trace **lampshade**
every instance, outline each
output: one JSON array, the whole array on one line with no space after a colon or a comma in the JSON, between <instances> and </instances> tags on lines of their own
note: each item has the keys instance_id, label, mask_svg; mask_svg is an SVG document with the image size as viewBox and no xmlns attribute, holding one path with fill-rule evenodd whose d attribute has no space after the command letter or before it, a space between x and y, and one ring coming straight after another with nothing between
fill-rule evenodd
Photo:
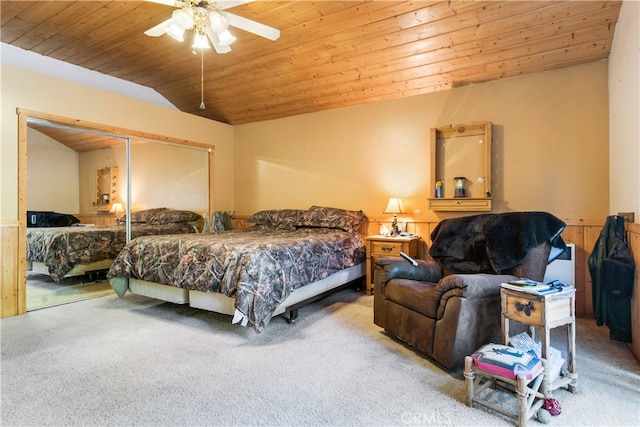
<instances>
[{"instance_id":1,"label":"lampshade","mask_svg":"<svg viewBox=\"0 0 640 427\"><path fill-rule=\"evenodd\" d=\"M390 198L388 203L383 213L388 214L402 214L406 213L402 200L403 199L397 198Z\"/></svg>"},{"instance_id":2,"label":"lampshade","mask_svg":"<svg viewBox=\"0 0 640 427\"><path fill-rule=\"evenodd\" d=\"M193 11L191 8L185 8L183 9L179 9L175 10L172 14L172 18L173 22L181 28L186 30L192 28L194 24L194 20Z\"/></svg>"},{"instance_id":3,"label":"lampshade","mask_svg":"<svg viewBox=\"0 0 640 427\"><path fill-rule=\"evenodd\" d=\"M223 47L228 46L233 43L237 39L227 30L225 30L218 33L217 33L219 41L219 45Z\"/></svg>"},{"instance_id":4,"label":"lampshade","mask_svg":"<svg viewBox=\"0 0 640 427\"><path fill-rule=\"evenodd\" d=\"M221 32L227 29L229 24L227 19L218 12L217 11L213 11L209 13L209 26L211 30L217 33Z\"/></svg>"},{"instance_id":5,"label":"lampshade","mask_svg":"<svg viewBox=\"0 0 640 427\"><path fill-rule=\"evenodd\" d=\"M122 203L113 203L111 209L110 208L110 213L115 213L117 214L125 211L124 210Z\"/></svg>"},{"instance_id":6,"label":"lampshade","mask_svg":"<svg viewBox=\"0 0 640 427\"><path fill-rule=\"evenodd\" d=\"M209 49L210 47L209 43L205 34L201 33L196 33L194 37L194 41L192 47L195 49Z\"/></svg>"}]
</instances>

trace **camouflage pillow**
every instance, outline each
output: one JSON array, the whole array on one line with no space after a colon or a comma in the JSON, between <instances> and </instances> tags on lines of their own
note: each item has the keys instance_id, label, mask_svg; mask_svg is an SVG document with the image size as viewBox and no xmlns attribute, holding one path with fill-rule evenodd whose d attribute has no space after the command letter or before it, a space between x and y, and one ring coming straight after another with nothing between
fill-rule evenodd
<instances>
[{"instance_id":1,"label":"camouflage pillow","mask_svg":"<svg viewBox=\"0 0 640 427\"><path fill-rule=\"evenodd\" d=\"M161 212L168 209L164 207L162 208L156 208L139 211L131 213L131 223L146 223L156 215ZM123 218L123 221L126 221L126 214Z\"/></svg>"},{"instance_id":2,"label":"camouflage pillow","mask_svg":"<svg viewBox=\"0 0 640 427\"><path fill-rule=\"evenodd\" d=\"M174 210L171 209L167 210L161 211L147 221L148 224L166 224L188 222L193 221L197 221L202 219L201 215L191 211L181 210Z\"/></svg>"},{"instance_id":3,"label":"camouflage pillow","mask_svg":"<svg viewBox=\"0 0 640 427\"><path fill-rule=\"evenodd\" d=\"M362 223L364 223L366 219L362 211L356 211L327 207L313 206L304 213L302 221L302 225L310 227L338 228L350 232L357 231Z\"/></svg>"},{"instance_id":4,"label":"camouflage pillow","mask_svg":"<svg viewBox=\"0 0 640 427\"><path fill-rule=\"evenodd\" d=\"M261 225L283 229L294 229L301 224L303 215L307 211L298 209L282 209L280 210L265 210L256 212L247 218L247 221L259 225Z\"/></svg>"}]
</instances>

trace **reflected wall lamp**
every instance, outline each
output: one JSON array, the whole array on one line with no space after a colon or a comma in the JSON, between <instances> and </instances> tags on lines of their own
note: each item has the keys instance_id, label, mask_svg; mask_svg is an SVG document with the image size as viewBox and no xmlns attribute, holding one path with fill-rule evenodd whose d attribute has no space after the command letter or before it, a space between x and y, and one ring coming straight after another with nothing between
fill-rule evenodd
<instances>
[{"instance_id":1,"label":"reflected wall lamp","mask_svg":"<svg viewBox=\"0 0 640 427\"><path fill-rule=\"evenodd\" d=\"M120 214L124 212L124 209L122 203L113 203L111 208L109 212L111 213L115 213L116 224L120 224L121 220L121 218Z\"/></svg>"}]
</instances>

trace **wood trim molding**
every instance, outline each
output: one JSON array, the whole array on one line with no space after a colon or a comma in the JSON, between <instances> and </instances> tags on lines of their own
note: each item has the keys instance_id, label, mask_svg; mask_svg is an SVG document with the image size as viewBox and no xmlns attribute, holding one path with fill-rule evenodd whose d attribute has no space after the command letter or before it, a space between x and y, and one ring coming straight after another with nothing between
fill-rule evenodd
<instances>
[{"instance_id":1,"label":"wood trim molding","mask_svg":"<svg viewBox=\"0 0 640 427\"><path fill-rule=\"evenodd\" d=\"M17 305L16 310L18 314L26 313L26 225L27 201L27 116L23 114L19 114L18 125L18 225L17 245L18 257L18 267L15 290L17 294Z\"/></svg>"},{"instance_id":2,"label":"wood trim molding","mask_svg":"<svg viewBox=\"0 0 640 427\"><path fill-rule=\"evenodd\" d=\"M20 269L18 265L18 259L15 255L19 250L19 224L16 222L2 222L0 225L0 317L7 317L22 314L19 310L26 305L26 291L21 295L19 291L20 287L15 285L20 282ZM23 285L26 286L26 278Z\"/></svg>"},{"instance_id":3,"label":"wood trim molding","mask_svg":"<svg viewBox=\"0 0 640 427\"><path fill-rule=\"evenodd\" d=\"M44 120L72 127L99 131L111 135L153 142L165 142L207 149L214 150L216 146L194 141L130 129L107 125L88 121L80 119L74 119L47 113L18 108L17 112L19 116L35 118Z\"/></svg>"}]
</instances>

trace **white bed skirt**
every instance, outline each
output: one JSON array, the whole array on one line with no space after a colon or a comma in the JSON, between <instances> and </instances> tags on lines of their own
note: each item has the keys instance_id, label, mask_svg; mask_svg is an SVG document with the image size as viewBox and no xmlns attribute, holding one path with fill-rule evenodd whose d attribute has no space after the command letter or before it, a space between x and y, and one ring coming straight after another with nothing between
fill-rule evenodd
<instances>
[{"instance_id":1,"label":"white bed skirt","mask_svg":"<svg viewBox=\"0 0 640 427\"><path fill-rule=\"evenodd\" d=\"M293 291L276 309L273 315L279 315L285 312L287 308L295 305L357 279L365 274L365 265L363 263L340 271L326 278L298 288ZM189 303L191 307L232 315L237 315L235 307L235 299L219 293L211 292L189 291Z\"/></svg>"},{"instance_id":2,"label":"white bed skirt","mask_svg":"<svg viewBox=\"0 0 640 427\"><path fill-rule=\"evenodd\" d=\"M107 259L98 261L87 264L78 264L63 277L69 277L80 276L92 271L109 269L113 263L113 259ZM49 270L45 263L36 261L27 261L27 271L32 271L35 273L51 276Z\"/></svg>"},{"instance_id":3,"label":"white bed skirt","mask_svg":"<svg viewBox=\"0 0 640 427\"><path fill-rule=\"evenodd\" d=\"M128 290L132 293L178 304L188 304L192 307L234 316L233 323L240 323L246 326L246 320L242 314L236 311L234 298L215 292L188 291L184 289L136 279L128 279ZM366 268L365 262L337 272L326 278L295 289L275 311L274 316L284 313L288 308L346 284L364 276ZM122 287L127 278L114 278L110 280L113 288Z\"/></svg>"},{"instance_id":4,"label":"white bed skirt","mask_svg":"<svg viewBox=\"0 0 640 427\"><path fill-rule=\"evenodd\" d=\"M133 293L178 304L185 304L189 303L189 291L184 289L136 279L129 279L129 291Z\"/></svg>"}]
</instances>

